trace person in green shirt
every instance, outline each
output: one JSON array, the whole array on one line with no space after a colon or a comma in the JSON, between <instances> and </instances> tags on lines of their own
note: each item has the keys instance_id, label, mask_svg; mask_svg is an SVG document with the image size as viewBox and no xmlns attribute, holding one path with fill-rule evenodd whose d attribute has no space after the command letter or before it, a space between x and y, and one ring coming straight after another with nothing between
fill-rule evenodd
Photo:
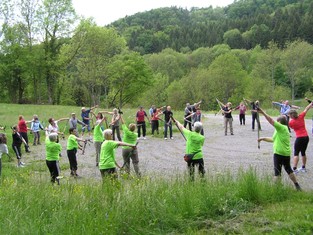
<instances>
[{"instance_id":1,"label":"person in green shirt","mask_svg":"<svg viewBox=\"0 0 313 235\"><path fill-rule=\"evenodd\" d=\"M283 166L289 177L294 184L297 190L302 190L291 167L290 162L291 148L290 139L290 135L287 124L287 118L283 115L278 117L275 122L265 111L258 107L258 112L264 115L265 119L276 129L272 137L262 137L258 139L259 142L263 141L268 142L273 142L274 164L274 170L275 180L277 181L281 179L281 175L282 167Z\"/></svg>"},{"instance_id":2,"label":"person in green shirt","mask_svg":"<svg viewBox=\"0 0 313 235\"><path fill-rule=\"evenodd\" d=\"M78 177L77 171L78 167L77 166L77 155L76 157L77 149L81 147L79 146L78 141L83 142L85 141L81 138L77 137L78 134L76 129L73 127L69 129L69 135L67 143L67 155L69 160L70 166L70 171L71 169L70 175L73 176Z\"/></svg>"},{"instance_id":3,"label":"person in green shirt","mask_svg":"<svg viewBox=\"0 0 313 235\"><path fill-rule=\"evenodd\" d=\"M180 123L176 120L175 120L177 127L181 130L185 137L187 141L186 142L186 154L195 154L191 160L187 162L187 167L188 167L191 180L194 180L194 176L195 166L198 165L198 168L200 176L203 177L205 173L203 157L202 148L203 147L205 138L201 133L203 126L201 122L195 122L194 125L194 132L187 129Z\"/></svg>"},{"instance_id":4,"label":"person in green shirt","mask_svg":"<svg viewBox=\"0 0 313 235\"><path fill-rule=\"evenodd\" d=\"M96 115L97 122L96 120L96 125L95 125L93 134L95 150L96 154L96 166L100 165L99 164L99 160L101 148L101 146L104 140L103 133L102 124L106 119L106 117L102 117L104 116L100 113L98 113L97 117Z\"/></svg>"},{"instance_id":5,"label":"person in green shirt","mask_svg":"<svg viewBox=\"0 0 313 235\"><path fill-rule=\"evenodd\" d=\"M120 146L127 146L131 147L136 148L136 145L126 143L112 140L112 130L110 129L105 129L103 133L105 141L102 143L101 148L100 156L99 167L100 172L103 179L107 177L117 178L116 170L116 166L120 168L120 167L115 160L115 149Z\"/></svg>"},{"instance_id":6,"label":"person in green shirt","mask_svg":"<svg viewBox=\"0 0 313 235\"><path fill-rule=\"evenodd\" d=\"M46 164L49 170L51 177L51 181L54 185L55 182L57 182L59 186L59 175L60 173L59 160L62 148L60 144L58 142L58 134L54 132L53 132L49 134L47 129L46 131L45 147L46 151Z\"/></svg>"},{"instance_id":7,"label":"person in green shirt","mask_svg":"<svg viewBox=\"0 0 313 235\"><path fill-rule=\"evenodd\" d=\"M123 164L123 168L125 168L126 173L129 174L130 172L130 160L131 158L132 162L137 177L140 177L141 175L139 168L139 161L137 148L132 148L127 146L123 146L122 149L122 154L124 162ZM136 128L136 124L133 123L129 124L129 127L127 127L122 116L121 115L121 119L123 134L123 142L135 145L137 144L137 139L138 135L139 134L135 133Z\"/></svg>"}]
</instances>

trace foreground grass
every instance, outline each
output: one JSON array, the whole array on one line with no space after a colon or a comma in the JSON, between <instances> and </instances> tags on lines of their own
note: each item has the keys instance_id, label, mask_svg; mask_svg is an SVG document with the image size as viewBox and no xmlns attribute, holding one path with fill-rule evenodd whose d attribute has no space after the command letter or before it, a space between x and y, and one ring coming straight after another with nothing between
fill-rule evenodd
<instances>
[{"instance_id":1,"label":"foreground grass","mask_svg":"<svg viewBox=\"0 0 313 235\"><path fill-rule=\"evenodd\" d=\"M213 177L209 175L203 180L198 179L194 182L190 182L187 177L179 175L175 178L167 179L161 177L145 178L140 180L132 179L122 179L116 182L107 181L103 183L97 180L88 179L72 180L63 180L60 186L52 186L45 180L41 180L31 172L26 169L17 169L13 167L1 180L0 192L1 208L0 234L170 234L258 234L262 233L283 234L312 234L313 202L312 192L297 192L288 186L278 185L273 185L270 178L259 179L253 170L246 172L239 173L237 179L227 174Z\"/></svg>"}]
</instances>

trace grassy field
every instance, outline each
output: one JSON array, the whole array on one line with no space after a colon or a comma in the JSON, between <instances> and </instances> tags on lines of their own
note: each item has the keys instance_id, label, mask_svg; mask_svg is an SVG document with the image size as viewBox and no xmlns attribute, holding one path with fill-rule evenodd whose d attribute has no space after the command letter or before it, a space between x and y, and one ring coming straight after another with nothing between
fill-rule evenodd
<instances>
[{"instance_id":1,"label":"grassy field","mask_svg":"<svg viewBox=\"0 0 313 235\"><path fill-rule=\"evenodd\" d=\"M42 174L47 175L47 170L44 162L34 162L26 168L17 168L3 155L2 163L3 173L0 179L0 234L313 234L313 192L297 192L293 188L279 184L273 184L271 176L259 178L253 169L241 173L235 178L229 173L214 175L207 174L204 179L190 182L186 176L180 175L171 179L159 177L147 177L139 180L122 178L118 181L112 181L102 182L98 180L85 178L77 180L64 180L60 186L48 184L46 178L42 180ZM1 125L10 126L17 123L18 114L23 114L27 121L31 119L33 114L38 114L40 119L45 121L50 117L59 118L68 116L72 112L76 112L79 118L80 107L19 105L4 105L0 114ZM136 109L123 111L128 122L133 121ZM175 116L182 117L182 112L174 112ZM9 136L11 130L6 130Z\"/></svg>"}]
</instances>

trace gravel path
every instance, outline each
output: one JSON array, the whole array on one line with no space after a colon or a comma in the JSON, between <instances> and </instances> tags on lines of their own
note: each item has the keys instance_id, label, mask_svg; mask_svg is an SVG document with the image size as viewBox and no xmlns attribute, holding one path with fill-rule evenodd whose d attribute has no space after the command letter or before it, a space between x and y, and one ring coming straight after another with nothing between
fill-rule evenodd
<instances>
[{"instance_id":1,"label":"gravel path","mask_svg":"<svg viewBox=\"0 0 313 235\"><path fill-rule=\"evenodd\" d=\"M203 114L204 133L206 138L203 149L206 172L213 175L225 172L230 172L235 174L241 169L246 170L252 167L261 175L273 175L272 143L261 142L261 146L258 150L257 143L257 131L252 132L251 125L251 115L246 115L246 125L240 126L237 114L234 115L234 135L224 135L222 115ZM178 131L176 127L172 127L175 131L173 140L164 140L162 136L162 128L160 128L160 135L157 137L153 137L149 134L146 140L139 140L138 148L140 163L140 169L143 175L147 175L152 177L161 175L165 177L169 177L176 174L184 174L186 171L186 164L183 159L185 147L184 139ZM85 178L100 178L100 173L95 164L95 153L93 143L86 147L86 154L82 156L79 150L78 159L78 173ZM308 173L298 173L297 178L304 190L313 190L312 177L312 140L309 144L307 152L308 160L307 165ZM25 156L26 162L30 163L31 161L44 160L44 145L32 147L32 153ZM272 136L274 129L263 116L260 118L262 129L260 136ZM66 140L60 140L63 147L61 164L68 164L68 160L66 156ZM117 162L122 166L121 147L116 150ZM306 120L307 124L308 133L311 133L311 120ZM283 172L283 179L286 183L291 184L285 172ZM293 147L295 138L292 132L291 142ZM67 176L70 171L63 170L62 174ZM148 126L148 133L150 133L150 126ZM301 159L299 166L301 166Z\"/></svg>"}]
</instances>

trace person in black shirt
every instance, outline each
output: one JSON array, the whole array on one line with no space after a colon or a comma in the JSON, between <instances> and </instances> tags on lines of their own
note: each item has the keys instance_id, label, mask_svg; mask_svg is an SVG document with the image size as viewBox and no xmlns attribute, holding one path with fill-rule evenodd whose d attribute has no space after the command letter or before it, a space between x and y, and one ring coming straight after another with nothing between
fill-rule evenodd
<instances>
[{"instance_id":1,"label":"person in black shirt","mask_svg":"<svg viewBox=\"0 0 313 235\"><path fill-rule=\"evenodd\" d=\"M162 115L160 114L164 114L164 139L167 140L167 136L168 130L169 128L170 135L170 139L173 139L172 130L172 122L171 118L173 115L172 110L171 112L171 107L169 106L167 106L166 110L161 113L160 113L156 116Z\"/></svg>"},{"instance_id":2,"label":"person in black shirt","mask_svg":"<svg viewBox=\"0 0 313 235\"><path fill-rule=\"evenodd\" d=\"M251 100L243 99L251 105L252 122L252 129L254 132L255 126L255 120L257 123L259 131L260 129L261 131L261 126L259 116L258 110L260 106L259 103L259 102L257 99L255 102L249 101Z\"/></svg>"},{"instance_id":3,"label":"person in black shirt","mask_svg":"<svg viewBox=\"0 0 313 235\"><path fill-rule=\"evenodd\" d=\"M227 135L228 123L229 125L231 135L235 135L233 133L233 128L232 121L233 123L232 113L232 109L231 105L233 105L229 102L224 106L222 108L224 116L224 123L225 135Z\"/></svg>"}]
</instances>

